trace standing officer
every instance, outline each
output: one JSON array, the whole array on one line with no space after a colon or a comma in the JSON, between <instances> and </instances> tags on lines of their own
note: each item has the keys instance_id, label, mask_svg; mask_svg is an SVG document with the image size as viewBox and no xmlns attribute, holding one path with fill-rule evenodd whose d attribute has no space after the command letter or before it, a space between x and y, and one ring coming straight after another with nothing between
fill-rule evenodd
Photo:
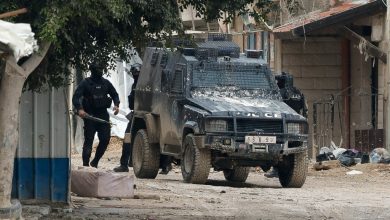
<instances>
[{"instance_id":1,"label":"standing officer","mask_svg":"<svg viewBox=\"0 0 390 220\"><path fill-rule=\"evenodd\" d=\"M280 90L280 93L282 97L284 102L290 107L298 113L307 118L308 109L306 103L305 98L301 91L294 86L293 83L293 76L287 73L283 72L281 73L283 74L275 76L276 81L278 86ZM274 166L271 171L265 174L266 177L271 178L278 177L278 169Z\"/></svg>"},{"instance_id":2,"label":"standing officer","mask_svg":"<svg viewBox=\"0 0 390 220\"><path fill-rule=\"evenodd\" d=\"M300 90L296 88L293 84L293 76L287 73L283 72L282 73L281 75L278 75L274 78L277 80L277 84L280 90L281 95L285 103L288 105L298 113L307 118L307 111L308 111L304 96Z\"/></svg>"},{"instance_id":3,"label":"standing officer","mask_svg":"<svg viewBox=\"0 0 390 220\"><path fill-rule=\"evenodd\" d=\"M92 63L89 68L91 73L91 76L81 81L73 95L72 102L79 116L84 119L84 142L82 156L83 162L83 166L88 166L90 165L97 168L99 161L103 155L109 143L111 134L110 131L110 126L107 122L107 124L86 119L85 116L89 115L107 121L109 120L109 115L106 108L110 108L112 101L114 102L114 115L118 114L120 101L118 94L112 84L108 80L103 78L103 67L96 63ZM93 140L96 132L97 132L99 140L94 159L89 163L92 151Z\"/></svg>"},{"instance_id":4,"label":"standing officer","mask_svg":"<svg viewBox=\"0 0 390 220\"><path fill-rule=\"evenodd\" d=\"M136 65L131 67L130 72L134 81L133 82L129 96L128 95L129 109L132 111L126 116L129 121L125 133L129 133L130 131L131 124L132 120L134 107L135 91L136 86L138 81L140 70L140 65ZM132 144L128 143L123 143L122 148L122 153L120 161L120 166L114 168L114 172L126 172L130 171L128 167L131 162Z\"/></svg>"}]
</instances>

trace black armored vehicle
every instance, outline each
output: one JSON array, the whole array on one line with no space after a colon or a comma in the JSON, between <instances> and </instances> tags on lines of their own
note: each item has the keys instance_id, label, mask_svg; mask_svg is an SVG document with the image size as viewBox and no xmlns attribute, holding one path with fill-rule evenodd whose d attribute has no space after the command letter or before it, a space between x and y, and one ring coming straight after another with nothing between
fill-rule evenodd
<instances>
[{"instance_id":1,"label":"black armored vehicle","mask_svg":"<svg viewBox=\"0 0 390 220\"><path fill-rule=\"evenodd\" d=\"M251 167L261 167L265 172L273 166L278 167L280 184L284 187L301 187L305 182L307 170L307 120L283 102L273 76L265 61L260 59L261 51L248 51L244 54L239 54L239 47L231 41L207 41L198 44L196 48L182 48L174 51L160 48L146 48L143 63L135 92L135 100L134 115L131 121L131 128L126 139L132 143L132 163L135 175L139 178L155 178L158 172L162 155L169 156L181 164L182 175L185 182L202 184L207 181L211 166L217 171L223 171L226 181L245 182Z\"/></svg>"}]
</instances>

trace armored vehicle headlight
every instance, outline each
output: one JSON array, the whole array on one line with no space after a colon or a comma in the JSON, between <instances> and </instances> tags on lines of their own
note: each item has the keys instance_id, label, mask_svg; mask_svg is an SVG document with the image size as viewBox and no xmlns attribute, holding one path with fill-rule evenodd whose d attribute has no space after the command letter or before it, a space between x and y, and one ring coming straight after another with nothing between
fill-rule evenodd
<instances>
[{"instance_id":1,"label":"armored vehicle headlight","mask_svg":"<svg viewBox=\"0 0 390 220\"><path fill-rule=\"evenodd\" d=\"M301 123L287 123L287 129L288 133L293 134L303 134L307 133L304 131L306 130L305 128L305 124Z\"/></svg>"},{"instance_id":2,"label":"armored vehicle headlight","mask_svg":"<svg viewBox=\"0 0 390 220\"><path fill-rule=\"evenodd\" d=\"M223 120L210 120L206 122L206 131L212 132L216 132L227 131L227 121Z\"/></svg>"}]
</instances>

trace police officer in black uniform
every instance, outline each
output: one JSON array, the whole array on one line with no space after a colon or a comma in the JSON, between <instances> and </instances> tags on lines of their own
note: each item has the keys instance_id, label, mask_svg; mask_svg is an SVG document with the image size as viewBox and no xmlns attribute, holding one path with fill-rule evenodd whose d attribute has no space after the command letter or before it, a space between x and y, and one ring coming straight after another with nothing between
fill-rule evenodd
<instances>
[{"instance_id":1,"label":"police officer in black uniform","mask_svg":"<svg viewBox=\"0 0 390 220\"><path fill-rule=\"evenodd\" d=\"M97 167L99 161L105 152L110 140L110 126L111 125L91 120L84 118L88 115L107 121L109 121L109 115L106 109L111 107L112 100L114 103L114 115L118 114L120 101L119 98L118 93L110 82L102 77L103 73L103 67L96 63L91 63L90 68L91 76L81 81L81 82L76 89L72 99L73 104L79 116L84 119L84 142L82 156L83 162L83 166L88 166ZM99 140L94 159L90 162L91 153L94 137L96 132L97 132Z\"/></svg>"},{"instance_id":2,"label":"police officer in black uniform","mask_svg":"<svg viewBox=\"0 0 390 220\"><path fill-rule=\"evenodd\" d=\"M305 98L301 91L295 87L294 88L293 81L293 76L287 73L283 72L281 73L283 74L275 76L276 81L278 86L280 90L280 93L283 99L283 101L298 113L307 118L308 110L306 103ZM278 177L278 172L277 168L273 167L273 169L269 172L264 175L269 178Z\"/></svg>"},{"instance_id":3,"label":"police officer in black uniform","mask_svg":"<svg viewBox=\"0 0 390 220\"><path fill-rule=\"evenodd\" d=\"M140 65L135 65L130 68L130 72L134 81L131 88L131 91L128 97L129 107L129 109L132 111L126 116L129 121L125 132L128 133L130 132L131 120L132 120L134 107L135 89L138 81L140 70ZM120 161L120 166L114 168L115 173L116 172L128 172L129 170L128 166L131 165L131 159L132 147L130 143L123 143L122 148L122 153Z\"/></svg>"},{"instance_id":4,"label":"police officer in black uniform","mask_svg":"<svg viewBox=\"0 0 390 220\"><path fill-rule=\"evenodd\" d=\"M277 84L280 90L281 95L285 103L288 105L298 113L307 118L307 111L308 111L304 96L300 90L293 86L293 76L287 73L283 72L281 73L283 74L275 76L276 81L277 79Z\"/></svg>"}]
</instances>

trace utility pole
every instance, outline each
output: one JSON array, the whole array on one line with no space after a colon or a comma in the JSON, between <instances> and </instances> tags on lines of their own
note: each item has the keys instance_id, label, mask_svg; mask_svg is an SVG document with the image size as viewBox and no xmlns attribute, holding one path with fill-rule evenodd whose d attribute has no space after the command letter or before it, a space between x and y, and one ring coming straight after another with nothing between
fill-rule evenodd
<instances>
[{"instance_id":1,"label":"utility pole","mask_svg":"<svg viewBox=\"0 0 390 220\"><path fill-rule=\"evenodd\" d=\"M387 60L385 76L385 101L386 105L384 113L385 115L385 144L385 148L389 150L390 148L390 114L389 116L390 110L390 102L389 98L390 84L389 80L390 78L390 30L390 11L388 7L390 6L390 0L385 1L387 2L387 10L385 26L385 40L387 56Z\"/></svg>"}]
</instances>

